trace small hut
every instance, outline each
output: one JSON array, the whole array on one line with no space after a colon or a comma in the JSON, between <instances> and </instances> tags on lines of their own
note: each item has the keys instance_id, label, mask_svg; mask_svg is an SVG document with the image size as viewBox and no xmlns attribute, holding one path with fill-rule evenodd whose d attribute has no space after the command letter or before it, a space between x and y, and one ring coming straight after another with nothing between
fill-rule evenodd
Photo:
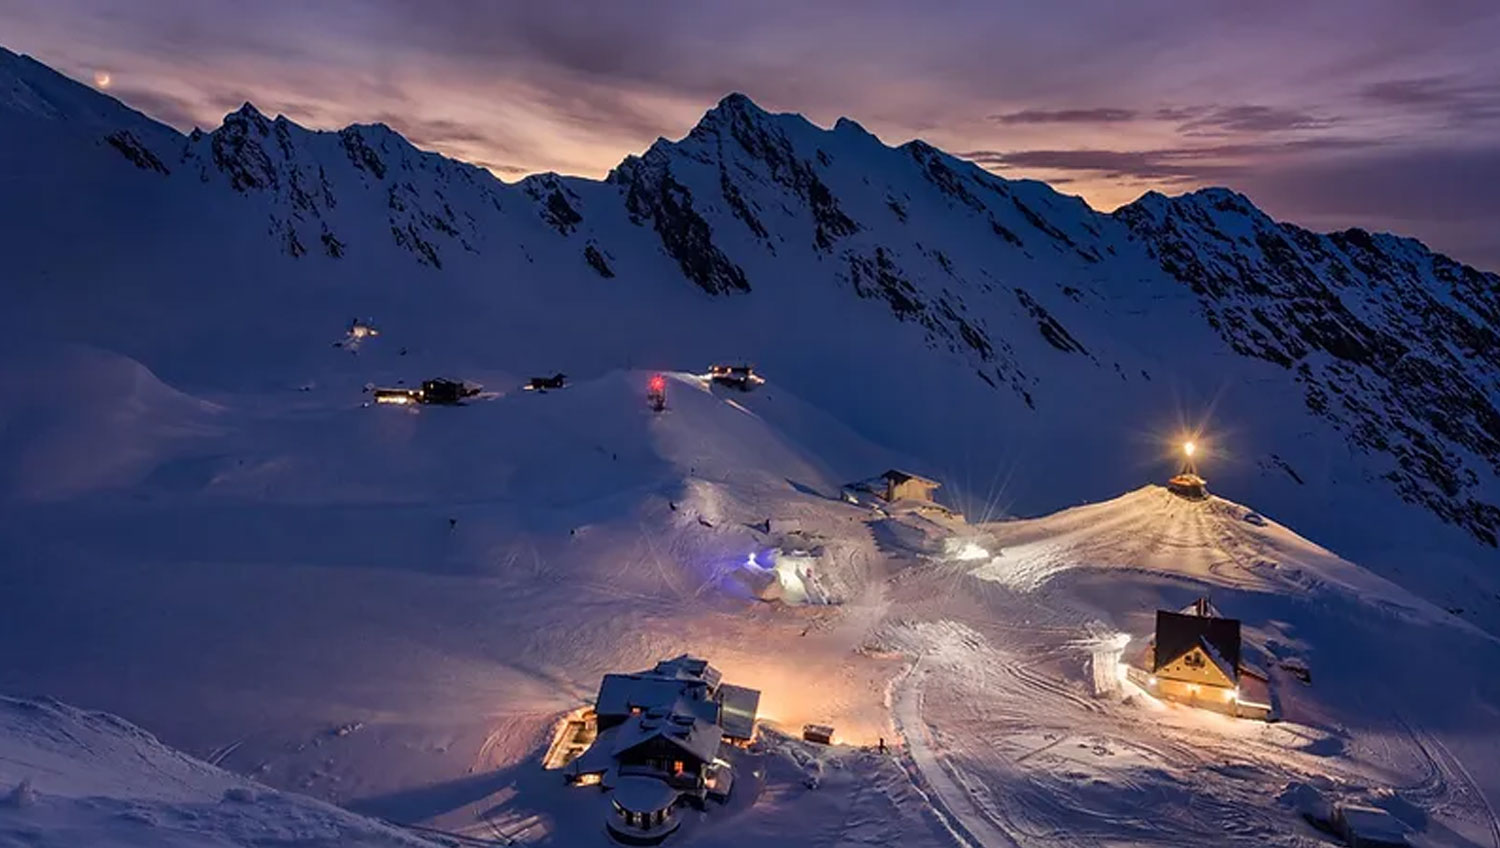
<instances>
[{"instance_id":1,"label":"small hut","mask_svg":"<svg viewBox=\"0 0 1500 848\"><path fill-rule=\"evenodd\" d=\"M746 364L738 364L732 365L716 364L711 366L709 374L711 381L717 383L733 387L743 391L748 391L765 382L764 378L755 373L753 366Z\"/></svg>"},{"instance_id":2,"label":"small hut","mask_svg":"<svg viewBox=\"0 0 1500 848\"><path fill-rule=\"evenodd\" d=\"M908 472L896 469L889 469L880 478L884 485L883 497L888 501L894 502L903 500L929 502L933 502L933 492L942 485L937 481Z\"/></svg>"},{"instance_id":3,"label":"small hut","mask_svg":"<svg viewBox=\"0 0 1500 848\"><path fill-rule=\"evenodd\" d=\"M1167 481L1167 488L1171 493L1190 500L1201 500L1207 498L1206 480L1196 474L1186 472L1175 475Z\"/></svg>"},{"instance_id":4,"label":"small hut","mask_svg":"<svg viewBox=\"0 0 1500 848\"><path fill-rule=\"evenodd\" d=\"M802 738L806 741L824 745L832 745L835 731L832 726L815 724L806 724L803 729Z\"/></svg>"},{"instance_id":5,"label":"small hut","mask_svg":"<svg viewBox=\"0 0 1500 848\"><path fill-rule=\"evenodd\" d=\"M542 376L532 377L523 388L528 391L544 392L550 390L559 390L566 387L567 383L565 374L560 372L550 376Z\"/></svg>"},{"instance_id":6,"label":"small hut","mask_svg":"<svg viewBox=\"0 0 1500 848\"><path fill-rule=\"evenodd\" d=\"M419 389L395 388L375 388L373 392L376 402L383 404L419 404L456 405L462 403L465 399L478 395L481 390L479 386L441 378L424 380Z\"/></svg>"}]
</instances>

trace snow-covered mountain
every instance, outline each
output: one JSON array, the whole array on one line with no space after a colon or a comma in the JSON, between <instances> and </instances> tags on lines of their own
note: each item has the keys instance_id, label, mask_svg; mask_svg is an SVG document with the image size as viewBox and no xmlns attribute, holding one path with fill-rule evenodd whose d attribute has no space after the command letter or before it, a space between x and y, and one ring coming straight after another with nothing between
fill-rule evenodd
<instances>
[{"instance_id":1,"label":"snow-covered mountain","mask_svg":"<svg viewBox=\"0 0 1500 848\"><path fill-rule=\"evenodd\" d=\"M828 130L730 94L684 137L627 158L603 182L545 174L506 184L480 169L419 150L383 124L314 132L245 104L214 130L184 136L27 58L0 52L0 157L7 308L0 320L8 345L77 341L138 359L169 384L210 400L222 392L357 391L366 380L418 379L438 371L500 383L558 369L584 376L626 367L694 368L719 359L752 359L778 384L818 403L851 430L945 480L962 507L1034 513L1132 488L1171 469L1164 447L1186 427L1206 421L1204 470L1216 490L1264 506L1302 531L1490 627L1500 623L1496 544L1500 528L1500 278L1459 264L1410 240L1352 230L1323 236L1271 220L1242 196L1215 188L1172 199L1153 194L1109 215L1037 182L1003 179L918 141L891 148L847 118ZM374 315L386 335L355 358L328 347L351 315Z\"/></svg>"}]
</instances>

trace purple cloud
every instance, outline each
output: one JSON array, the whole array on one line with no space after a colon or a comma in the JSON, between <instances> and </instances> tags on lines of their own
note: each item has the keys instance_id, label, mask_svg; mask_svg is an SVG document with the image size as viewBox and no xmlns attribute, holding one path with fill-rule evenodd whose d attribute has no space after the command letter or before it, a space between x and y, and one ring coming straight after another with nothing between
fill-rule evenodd
<instances>
[{"instance_id":1,"label":"purple cloud","mask_svg":"<svg viewBox=\"0 0 1500 848\"><path fill-rule=\"evenodd\" d=\"M1053 110L1030 109L992 116L992 119L1002 124L1107 123L1123 122L1136 120L1138 114L1135 110L1116 108L1100 107L1102 108Z\"/></svg>"}]
</instances>

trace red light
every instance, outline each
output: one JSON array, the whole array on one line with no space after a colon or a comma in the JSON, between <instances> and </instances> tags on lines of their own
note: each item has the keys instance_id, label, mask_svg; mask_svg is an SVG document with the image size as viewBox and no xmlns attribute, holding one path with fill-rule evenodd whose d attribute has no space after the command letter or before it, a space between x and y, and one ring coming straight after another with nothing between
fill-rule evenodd
<instances>
[{"instance_id":1,"label":"red light","mask_svg":"<svg viewBox=\"0 0 1500 848\"><path fill-rule=\"evenodd\" d=\"M665 386L665 380L663 376L659 375L655 375L650 379L649 388L653 391L659 392L664 390Z\"/></svg>"}]
</instances>

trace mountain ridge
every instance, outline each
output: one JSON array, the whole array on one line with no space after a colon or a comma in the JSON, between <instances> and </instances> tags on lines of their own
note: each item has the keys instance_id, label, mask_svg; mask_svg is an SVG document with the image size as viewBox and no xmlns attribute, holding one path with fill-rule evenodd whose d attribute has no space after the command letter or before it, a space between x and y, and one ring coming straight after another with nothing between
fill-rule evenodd
<instances>
[{"instance_id":1,"label":"mountain ridge","mask_svg":"<svg viewBox=\"0 0 1500 848\"><path fill-rule=\"evenodd\" d=\"M1426 512L1478 543L1488 562L1500 537L1500 383L1496 377L1500 278L1432 252L1416 240L1353 229L1321 234L1275 221L1233 190L1211 187L1173 197L1152 192L1110 214L1034 180L1009 180L918 140L891 147L848 118L824 129L793 113L770 113L739 92L724 96L682 139L660 139L598 180L541 173L508 183L484 169L420 149L383 123L314 131L245 103L213 131L182 135L83 85L0 56L0 120L14 122L31 161L79 172L79 192L118 180L118 218L140 219L112 265L88 265L89 274L140 261L143 245L161 268L220 262L230 249L258 289L267 278L285 278L283 297L372 302L371 311L404 313L433 290L429 332L449 335L449 361L506 360L595 372L644 356L668 366L687 358L739 356L780 372L800 394L842 404L870 437L918 456L940 440L979 444L994 420L1016 445L1029 440L1088 456L1100 493L1130 482L1110 464L1125 437L1088 432L1092 404L1127 419L1158 415L1177 384L1257 386L1236 413L1255 423L1258 445L1224 473L1270 487L1317 519L1324 488L1375 487ZM191 359L206 370L225 354L204 289L183 277L193 321L176 330L200 355L183 357L182 342L143 340L106 327L91 342L132 352L169 373ZM872 395L839 376L868 370L872 361L901 361L886 391ZM250 311L244 332L289 321L253 290L234 295ZM27 86L26 103L56 95L84 113L75 123L16 106ZM12 199L19 211L71 201L41 181ZM596 354L566 340L593 319L612 322ZM1038 511L1070 502L1065 481L1036 482ZM1336 518L1346 530L1311 529L1339 545L1360 542L1356 517ZM45 276L58 264L41 251L16 249L34 276ZM40 239L77 218L60 210L54 223L31 223ZM304 368L314 350L294 345L282 366ZM986 447L985 462L1013 462L1005 447ZM1430 531L1410 529L1403 545L1426 545ZM49 321L63 327L70 307L60 299ZM462 316L440 311L442 299L466 305ZM944 464L961 462L956 447L939 449ZM916 414L926 423L903 427L899 417Z\"/></svg>"}]
</instances>

